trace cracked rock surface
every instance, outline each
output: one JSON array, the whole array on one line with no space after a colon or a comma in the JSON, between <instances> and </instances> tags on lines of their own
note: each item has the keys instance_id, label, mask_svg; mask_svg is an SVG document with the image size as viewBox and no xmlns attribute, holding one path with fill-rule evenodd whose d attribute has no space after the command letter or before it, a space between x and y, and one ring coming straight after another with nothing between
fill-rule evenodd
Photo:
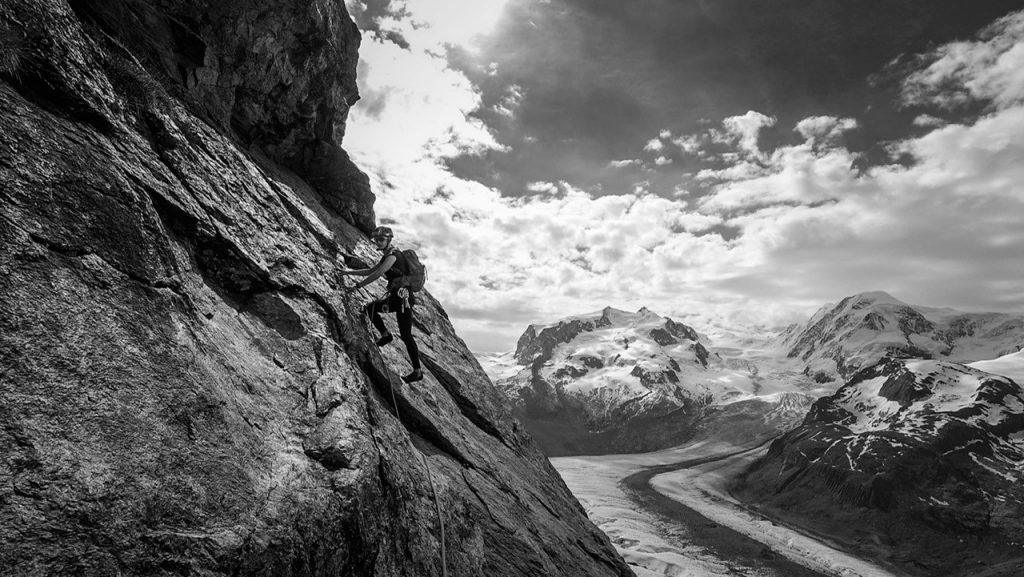
<instances>
[{"instance_id":1,"label":"cracked rock surface","mask_svg":"<svg viewBox=\"0 0 1024 577\"><path fill-rule=\"evenodd\" d=\"M360 309L384 287L346 294L336 271L341 260L354 267L378 258L363 236L374 220L368 183L341 148L344 114L356 98L354 79L358 35L341 1L113 1L11 0L0 5L0 102L0 388L0 567L14 575L381 575L442 575L442 551L450 576L630 575L629 570L517 423L434 299L425 294L417 308L416 336L425 359L426 379L410 387L397 377L410 369L401 343L377 350Z\"/></svg>"}]
</instances>

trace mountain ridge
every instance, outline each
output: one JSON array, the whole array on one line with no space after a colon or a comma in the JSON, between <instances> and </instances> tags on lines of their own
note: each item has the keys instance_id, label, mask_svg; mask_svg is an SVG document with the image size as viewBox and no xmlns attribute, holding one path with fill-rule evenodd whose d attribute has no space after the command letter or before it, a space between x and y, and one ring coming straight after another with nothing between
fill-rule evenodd
<instances>
[{"instance_id":1,"label":"mountain ridge","mask_svg":"<svg viewBox=\"0 0 1024 577\"><path fill-rule=\"evenodd\" d=\"M975 367L947 361L887 358L861 370L833 395L816 400L802 424L774 442L765 457L754 463L734 484L733 491L744 500L776 516L819 533L833 535L860 553L896 563L915 575L967 575L963 567L1017 560L1024 535L1018 522L1024 507L1020 481L1024 470L1024 391L1012 378L991 374ZM996 364L1019 372L1022 364L1018 353Z\"/></svg>"},{"instance_id":2,"label":"mountain ridge","mask_svg":"<svg viewBox=\"0 0 1024 577\"><path fill-rule=\"evenodd\" d=\"M688 440L711 405L758 399L776 403L779 392L830 395L860 368L885 358L932 358L966 362L985 360L1019 350L1024 342L1024 315L997 313L965 313L954 309L908 305L885 291L868 291L820 307L806 322L768 333L718 329L730 342L718 347L693 328L642 308L633 313L608 307L598 311L568 316L553 322L529 324L511 354L481 356L481 361L515 408L516 413L550 456L588 452L651 450ZM683 358L673 358L660 347L677 347L679 342L690 343L691 351ZM631 361L629 370L614 374L609 362ZM632 343L642 341L643 359L628 351ZM662 436L644 433L669 421ZM664 400L667 391L669 400L657 407L652 401ZM614 349L614 354L591 354ZM629 335L622 332L632 323Z\"/></svg>"},{"instance_id":3,"label":"mountain ridge","mask_svg":"<svg viewBox=\"0 0 1024 577\"><path fill-rule=\"evenodd\" d=\"M803 362L808 373L833 378L849 378L858 370L886 356L936 358L967 362L994 358L1019 350L1024 340L1024 315L1001 313L970 313L948 308L922 307L905 303L883 291L874 291L848 296L836 304L822 306L804 325L792 325L780 336L779 345L787 350L787 355Z\"/></svg>"}]
</instances>

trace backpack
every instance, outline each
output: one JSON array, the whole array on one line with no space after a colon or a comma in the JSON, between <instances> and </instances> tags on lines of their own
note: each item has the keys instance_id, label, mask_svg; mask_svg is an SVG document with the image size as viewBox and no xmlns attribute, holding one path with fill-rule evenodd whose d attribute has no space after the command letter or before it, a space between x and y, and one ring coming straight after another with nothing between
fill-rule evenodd
<instances>
[{"instance_id":1,"label":"backpack","mask_svg":"<svg viewBox=\"0 0 1024 577\"><path fill-rule=\"evenodd\" d=\"M413 249L395 250L403 257L397 260L405 263L401 270L402 275L389 281L388 288L391 289L402 287L406 287L412 292L416 292L423 289L427 275L426 268L419 259L417 253Z\"/></svg>"}]
</instances>

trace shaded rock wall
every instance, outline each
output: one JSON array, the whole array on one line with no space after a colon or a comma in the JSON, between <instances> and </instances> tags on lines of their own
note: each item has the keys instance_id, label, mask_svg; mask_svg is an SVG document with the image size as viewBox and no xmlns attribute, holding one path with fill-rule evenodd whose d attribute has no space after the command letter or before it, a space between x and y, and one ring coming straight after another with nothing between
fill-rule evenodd
<instances>
[{"instance_id":1,"label":"shaded rock wall","mask_svg":"<svg viewBox=\"0 0 1024 577\"><path fill-rule=\"evenodd\" d=\"M354 98L353 73L358 36L341 2L323 0L243 2L9 0L0 5L0 102L0 393L0 567L14 575L441 575L441 537L445 537L449 575L629 575L629 571L516 422L437 304L426 294L417 312L416 335L426 358L427 378L412 389L396 377L409 369L402 345L376 351L359 311L382 288L345 295L335 274L339 258L353 264L373 262L377 256L360 231L372 226L372 198L339 146L346 102Z\"/></svg>"}]
</instances>

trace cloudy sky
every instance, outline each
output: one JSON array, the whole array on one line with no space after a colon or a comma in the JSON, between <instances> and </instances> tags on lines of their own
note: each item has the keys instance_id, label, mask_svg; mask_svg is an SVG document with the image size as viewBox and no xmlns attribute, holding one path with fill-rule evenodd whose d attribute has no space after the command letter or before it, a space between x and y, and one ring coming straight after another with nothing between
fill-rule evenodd
<instances>
[{"instance_id":1,"label":"cloudy sky","mask_svg":"<svg viewBox=\"0 0 1024 577\"><path fill-rule=\"evenodd\" d=\"M442 302L463 338L476 351L509 351L527 325L612 306L633 311L642 306L696 326L773 326L806 319L818 306L858 292L882 289L911 304L1024 313L1024 1L900 0L629 0L346 0L363 33L359 72L361 99L351 111L344 146L372 180L379 222L395 227L398 245L416 246L429 268L429 289Z\"/></svg>"}]
</instances>

